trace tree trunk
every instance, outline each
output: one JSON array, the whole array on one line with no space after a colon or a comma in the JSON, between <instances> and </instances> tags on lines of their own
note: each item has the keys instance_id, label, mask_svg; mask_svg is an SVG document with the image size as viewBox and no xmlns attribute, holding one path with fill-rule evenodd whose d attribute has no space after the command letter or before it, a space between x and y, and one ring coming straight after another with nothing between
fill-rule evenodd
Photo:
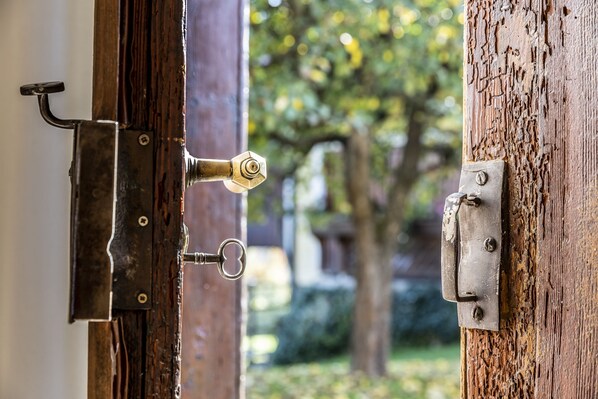
<instances>
[{"instance_id":1,"label":"tree trunk","mask_svg":"<svg viewBox=\"0 0 598 399\"><path fill-rule=\"evenodd\" d=\"M598 71L598 4L593 0L538 2L500 2L469 0L466 7L466 81L467 99L464 150L465 161L505 159L508 171L508 221L509 253L501 274L501 312L503 321L499 331L462 330L462 398L598 398L598 303L598 249L598 115L596 111Z\"/></svg>"},{"instance_id":2,"label":"tree trunk","mask_svg":"<svg viewBox=\"0 0 598 399\"><path fill-rule=\"evenodd\" d=\"M381 222L377 224L370 196L370 154L371 139L368 135L357 132L353 133L347 147L347 180L349 197L352 207L354 224L357 261L356 266L356 298L353 328L353 355L352 364L353 370L360 370L371 376L380 376L386 374L386 364L391 350L392 298L392 286L393 276L392 259L397 249L397 239L402 227L408 194L420 175L418 165L421 153L421 137L424 131L423 115L424 105L420 102L413 102L408 106L407 119L408 123L407 138L402 161L393 170L390 188L388 192L386 209Z\"/></svg>"},{"instance_id":3,"label":"tree trunk","mask_svg":"<svg viewBox=\"0 0 598 399\"><path fill-rule=\"evenodd\" d=\"M356 291L352 339L352 370L361 371L371 376L377 376L384 375L386 371L386 362L388 357L390 325L385 314L390 314L390 308L383 309L387 304L384 300L384 296L389 290L390 282L383 278L383 270L386 265L381 263L379 248L377 248L373 210L370 199L370 137L365 132L353 132L347 146L347 179L349 196L352 206L355 231L356 258Z\"/></svg>"}]
</instances>

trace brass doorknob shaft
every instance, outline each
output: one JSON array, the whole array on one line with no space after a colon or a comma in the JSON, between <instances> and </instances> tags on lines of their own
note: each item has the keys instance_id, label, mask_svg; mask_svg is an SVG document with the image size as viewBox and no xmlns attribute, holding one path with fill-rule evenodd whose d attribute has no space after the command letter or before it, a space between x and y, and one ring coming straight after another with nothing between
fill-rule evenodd
<instances>
[{"instance_id":1,"label":"brass doorknob shaft","mask_svg":"<svg viewBox=\"0 0 598 399\"><path fill-rule=\"evenodd\" d=\"M256 187L267 179L267 166L264 158L253 152L247 151L234 157L230 160L204 159L194 157L185 150L186 175L186 182L187 188L197 182L222 181L229 191L236 193L241 193Z\"/></svg>"}]
</instances>

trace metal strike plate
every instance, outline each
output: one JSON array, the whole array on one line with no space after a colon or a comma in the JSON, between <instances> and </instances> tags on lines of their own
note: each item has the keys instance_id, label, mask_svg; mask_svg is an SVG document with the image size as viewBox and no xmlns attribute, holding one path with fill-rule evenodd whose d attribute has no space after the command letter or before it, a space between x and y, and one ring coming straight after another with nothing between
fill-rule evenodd
<instances>
[{"instance_id":1,"label":"metal strike plate","mask_svg":"<svg viewBox=\"0 0 598 399\"><path fill-rule=\"evenodd\" d=\"M153 185L153 132L147 131L121 130L119 134L116 196L115 227L110 249L114 265L112 279L113 309L131 310L151 308L151 285L152 267Z\"/></svg>"},{"instance_id":2,"label":"metal strike plate","mask_svg":"<svg viewBox=\"0 0 598 399\"><path fill-rule=\"evenodd\" d=\"M69 320L110 320L111 313L112 258L107 250L114 230L113 218L115 203L115 170L117 166L117 155L118 125L114 122L80 121L74 127L73 162L71 168L71 196L70 297Z\"/></svg>"},{"instance_id":3,"label":"metal strike plate","mask_svg":"<svg viewBox=\"0 0 598 399\"><path fill-rule=\"evenodd\" d=\"M453 194L447 198L443 220L442 245L442 281L443 295L446 300L457 302L459 325L462 327L498 331L500 324L500 278L501 256L503 249L503 222L502 211L505 165L504 161L497 160L463 164L458 193Z\"/></svg>"}]
</instances>

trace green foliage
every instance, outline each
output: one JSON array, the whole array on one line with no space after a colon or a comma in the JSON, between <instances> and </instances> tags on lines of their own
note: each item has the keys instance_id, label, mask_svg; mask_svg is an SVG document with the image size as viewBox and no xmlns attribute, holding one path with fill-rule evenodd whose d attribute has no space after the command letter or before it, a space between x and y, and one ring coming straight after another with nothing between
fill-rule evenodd
<instances>
[{"instance_id":1,"label":"green foliage","mask_svg":"<svg viewBox=\"0 0 598 399\"><path fill-rule=\"evenodd\" d=\"M421 141L428 146L444 145L457 149L460 144L461 128L462 22L462 0L251 0L249 131L251 148L267 157L272 168L283 174L292 173L315 142L326 141L326 137L348 136L353 131L366 131L372 136L372 178L387 185L390 153L405 142L409 104L416 102L424 104L425 131ZM341 198L338 203L346 213L348 204ZM257 205L252 200L249 204L252 216ZM335 195L342 195L342 189L332 187Z\"/></svg>"},{"instance_id":2,"label":"green foliage","mask_svg":"<svg viewBox=\"0 0 598 399\"><path fill-rule=\"evenodd\" d=\"M272 358L273 364L286 364L326 358L347 351L349 347L354 295L353 288L303 287L297 288L290 312L279 321L277 333L279 345ZM454 304L444 301L437 284L427 283L410 284L407 289L393 289L392 336L394 345L408 345L445 344L458 340L459 332Z\"/></svg>"},{"instance_id":3,"label":"green foliage","mask_svg":"<svg viewBox=\"0 0 598 399\"><path fill-rule=\"evenodd\" d=\"M356 398L381 399L395 398L406 399L426 399L431 398L446 399L459 397L459 346L455 345L449 347L423 348L403 350L394 353L388 368L390 373L384 378L370 379L360 374L355 375L349 374L349 363L346 357L318 364L302 364L285 367L277 367L266 369L250 369L247 375L247 390L249 399L273 399L277 398L294 399Z\"/></svg>"}]
</instances>

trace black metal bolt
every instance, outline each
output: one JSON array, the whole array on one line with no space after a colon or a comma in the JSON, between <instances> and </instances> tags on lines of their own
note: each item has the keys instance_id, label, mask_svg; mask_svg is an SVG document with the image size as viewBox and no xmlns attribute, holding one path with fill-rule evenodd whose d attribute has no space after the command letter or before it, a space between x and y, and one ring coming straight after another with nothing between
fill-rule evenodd
<instances>
[{"instance_id":1,"label":"black metal bolt","mask_svg":"<svg viewBox=\"0 0 598 399\"><path fill-rule=\"evenodd\" d=\"M497 243L495 239L491 237L487 238L486 238L484 242L484 247L486 251L491 252L495 251L497 246Z\"/></svg>"},{"instance_id":2,"label":"black metal bolt","mask_svg":"<svg viewBox=\"0 0 598 399\"><path fill-rule=\"evenodd\" d=\"M475 178L477 184L481 186L485 185L488 180L488 175L487 173L483 171L478 171Z\"/></svg>"},{"instance_id":3,"label":"black metal bolt","mask_svg":"<svg viewBox=\"0 0 598 399\"><path fill-rule=\"evenodd\" d=\"M484 315L483 309L481 307L477 306L475 306L472 312L472 316L474 320L479 321L480 321L483 319Z\"/></svg>"}]
</instances>

